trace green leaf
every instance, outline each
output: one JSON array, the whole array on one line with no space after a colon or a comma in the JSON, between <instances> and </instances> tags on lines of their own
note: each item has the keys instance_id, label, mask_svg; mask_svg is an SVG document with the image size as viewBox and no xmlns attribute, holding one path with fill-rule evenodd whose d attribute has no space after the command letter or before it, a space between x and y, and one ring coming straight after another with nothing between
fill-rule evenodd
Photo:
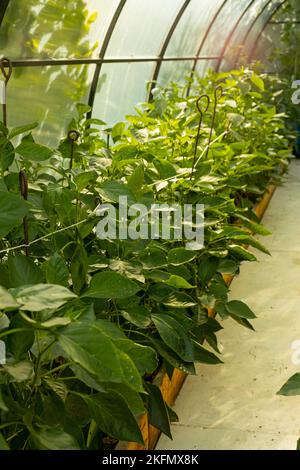
<instances>
[{"instance_id":1,"label":"green leaf","mask_svg":"<svg viewBox=\"0 0 300 470\"><path fill-rule=\"evenodd\" d=\"M45 450L80 450L79 445L74 436L65 432L62 428L58 427L40 427L35 430L31 428L31 435L38 449Z\"/></svg>"},{"instance_id":2,"label":"green leaf","mask_svg":"<svg viewBox=\"0 0 300 470\"><path fill-rule=\"evenodd\" d=\"M118 392L111 390L107 393L99 393L92 395L80 395L88 406L91 415L101 430L110 436L120 440L131 441L140 443L142 446L144 443L140 429L136 420L123 397Z\"/></svg>"},{"instance_id":3,"label":"green leaf","mask_svg":"<svg viewBox=\"0 0 300 470\"><path fill-rule=\"evenodd\" d=\"M254 327L251 324L247 319L243 318L240 317L232 314L229 315L238 323L246 328L252 330L250 331L255 331Z\"/></svg>"},{"instance_id":4,"label":"green leaf","mask_svg":"<svg viewBox=\"0 0 300 470\"><path fill-rule=\"evenodd\" d=\"M124 135L126 128L126 126L124 122L119 122L121 123L118 123L112 128L111 133L112 138L114 143L115 143L120 140L123 135Z\"/></svg>"},{"instance_id":5,"label":"green leaf","mask_svg":"<svg viewBox=\"0 0 300 470\"><path fill-rule=\"evenodd\" d=\"M270 256L271 256L271 254L269 250L261 243L256 239L252 237L249 237L244 239L244 243L247 245L251 246L264 253Z\"/></svg>"},{"instance_id":6,"label":"green leaf","mask_svg":"<svg viewBox=\"0 0 300 470\"><path fill-rule=\"evenodd\" d=\"M36 122L23 126L16 127L11 130L9 134L9 138L11 139L21 134L26 133L34 129L39 125L37 124L39 123Z\"/></svg>"},{"instance_id":7,"label":"green leaf","mask_svg":"<svg viewBox=\"0 0 300 470\"><path fill-rule=\"evenodd\" d=\"M291 377L289 379L277 393L280 395L289 396L293 396L300 395L300 373L296 373Z\"/></svg>"},{"instance_id":8,"label":"green leaf","mask_svg":"<svg viewBox=\"0 0 300 470\"><path fill-rule=\"evenodd\" d=\"M203 284L205 284L212 279L212 278L215 274L218 268L219 264L219 259L214 257L210 257L205 259L201 259L199 265L199 276Z\"/></svg>"},{"instance_id":9,"label":"green leaf","mask_svg":"<svg viewBox=\"0 0 300 470\"><path fill-rule=\"evenodd\" d=\"M86 280L88 269L88 260L86 251L84 247L80 243L76 248L72 257L70 266L70 270L72 278L74 292L79 295L81 291L86 284Z\"/></svg>"},{"instance_id":10,"label":"green leaf","mask_svg":"<svg viewBox=\"0 0 300 470\"><path fill-rule=\"evenodd\" d=\"M105 271L97 274L92 278L90 285L88 289L81 297L96 298L105 298L120 299L132 296L142 289L133 281L122 275L118 273L114 272Z\"/></svg>"},{"instance_id":11,"label":"green leaf","mask_svg":"<svg viewBox=\"0 0 300 470\"><path fill-rule=\"evenodd\" d=\"M265 86L264 82L259 76L254 73L253 73L250 78L252 83L261 91L265 91Z\"/></svg>"},{"instance_id":12,"label":"green leaf","mask_svg":"<svg viewBox=\"0 0 300 470\"><path fill-rule=\"evenodd\" d=\"M14 228L20 225L24 217L28 214L29 210L29 205L24 199L17 195L7 191L0 191L0 238L4 237Z\"/></svg>"},{"instance_id":13,"label":"green leaf","mask_svg":"<svg viewBox=\"0 0 300 470\"><path fill-rule=\"evenodd\" d=\"M120 310L120 314L128 321L136 326L140 328L146 328L150 325L151 321L150 312L147 308L141 305L134 305L132 306L128 305L130 306L123 308L125 309Z\"/></svg>"},{"instance_id":14,"label":"green leaf","mask_svg":"<svg viewBox=\"0 0 300 470\"><path fill-rule=\"evenodd\" d=\"M119 202L119 197L122 196L126 196L128 200L128 204L132 204L136 202L135 199L134 195L130 188L126 185L118 182L112 181L104 181L99 188L99 192L106 200L111 201L117 203Z\"/></svg>"},{"instance_id":15,"label":"green leaf","mask_svg":"<svg viewBox=\"0 0 300 470\"><path fill-rule=\"evenodd\" d=\"M194 251L190 251L184 248L177 248L170 250L170 251L168 255L168 262L174 266L178 266L184 264L189 263L197 257L197 253Z\"/></svg>"},{"instance_id":16,"label":"green leaf","mask_svg":"<svg viewBox=\"0 0 300 470\"><path fill-rule=\"evenodd\" d=\"M144 181L144 167L142 162L134 171L130 177L128 181L128 186L131 190L134 193L138 193L141 189L143 185Z\"/></svg>"},{"instance_id":17,"label":"green leaf","mask_svg":"<svg viewBox=\"0 0 300 470\"><path fill-rule=\"evenodd\" d=\"M226 305L226 309L230 315L231 314L232 314L239 317L249 319L253 319L257 317L255 315L251 310L244 302L236 300L235 300L228 302Z\"/></svg>"},{"instance_id":18,"label":"green leaf","mask_svg":"<svg viewBox=\"0 0 300 470\"><path fill-rule=\"evenodd\" d=\"M37 161L35 162L45 161L49 159L53 156L54 152L53 150L47 147L40 144L36 144L33 140L24 137L20 145L16 148L16 152L20 155L26 160L31 161Z\"/></svg>"},{"instance_id":19,"label":"green leaf","mask_svg":"<svg viewBox=\"0 0 300 470\"><path fill-rule=\"evenodd\" d=\"M10 290L11 293L21 305L20 309L36 312L46 309L57 309L68 301L76 297L76 295L63 286L48 284L38 284L34 285L26 285L22 287L16 288Z\"/></svg>"},{"instance_id":20,"label":"green leaf","mask_svg":"<svg viewBox=\"0 0 300 470\"><path fill-rule=\"evenodd\" d=\"M90 324L86 322L80 323L73 323L62 329L57 332L61 347L70 359L81 367L99 383L105 382L124 383L138 391L143 391L142 382L139 374L134 364L127 354L117 348L113 341L113 337L109 337L106 330L101 328L99 321Z\"/></svg>"},{"instance_id":21,"label":"green leaf","mask_svg":"<svg viewBox=\"0 0 300 470\"><path fill-rule=\"evenodd\" d=\"M174 368L176 368L182 371L187 374L196 375L194 364L191 362L185 362L162 341L156 337L154 338L152 334L149 339L152 343L162 358L169 364Z\"/></svg>"},{"instance_id":22,"label":"green leaf","mask_svg":"<svg viewBox=\"0 0 300 470\"><path fill-rule=\"evenodd\" d=\"M171 275L165 282L164 280L165 284L175 288L190 289L194 289L196 286L191 285L190 283L183 278L179 276L175 275Z\"/></svg>"},{"instance_id":23,"label":"green leaf","mask_svg":"<svg viewBox=\"0 0 300 470\"><path fill-rule=\"evenodd\" d=\"M1 452L3 450L10 450L10 449L4 437L3 436L3 435L0 431L0 448Z\"/></svg>"},{"instance_id":24,"label":"green leaf","mask_svg":"<svg viewBox=\"0 0 300 470\"><path fill-rule=\"evenodd\" d=\"M185 332L180 324L169 314L156 314L151 316L152 319L158 331L160 336L167 345L173 350L185 361L190 362L194 362L194 357L193 346L188 336Z\"/></svg>"},{"instance_id":25,"label":"green leaf","mask_svg":"<svg viewBox=\"0 0 300 470\"><path fill-rule=\"evenodd\" d=\"M86 188L90 183L95 182L98 176L97 172L95 171L85 171L85 172L77 174L74 177L74 181L79 192Z\"/></svg>"},{"instance_id":26,"label":"green leaf","mask_svg":"<svg viewBox=\"0 0 300 470\"><path fill-rule=\"evenodd\" d=\"M15 150L11 142L4 137L0 137L0 153L1 157L0 161L0 165L3 172L7 170L13 162L15 157Z\"/></svg>"},{"instance_id":27,"label":"green leaf","mask_svg":"<svg viewBox=\"0 0 300 470\"><path fill-rule=\"evenodd\" d=\"M17 308L20 306L19 305L13 297L10 292L7 291L4 287L0 286L0 309L13 308L11 309Z\"/></svg>"},{"instance_id":28,"label":"green leaf","mask_svg":"<svg viewBox=\"0 0 300 470\"><path fill-rule=\"evenodd\" d=\"M192 307L194 307L196 304L195 300L190 296L187 294L183 292L173 292L163 299L162 302L167 307L184 309Z\"/></svg>"},{"instance_id":29,"label":"green leaf","mask_svg":"<svg viewBox=\"0 0 300 470\"><path fill-rule=\"evenodd\" d=\"M9 280L11 287L17 287L25 285L33 284L37 284L41 282L42 277L42 272L32 259L22 254L18 254L14 256L9 256L8 261Z\"/></svg>"},{"instance_id":30,"label":"green leaf","mask_svg":"<svg viewBox=\"0 0 300 470\"><path fill-rule=\"evenodd\" d=\"M172 439L168 409L162 396L161 390L156 386L148 383L146 387L149 394L149 420L150 424L154 426L166 435L171 439Z\"/></svg>"},{"instance_id":31,"label":"green leaf","mask_svg":"<svg viewBox=\"0 0 300 470\"><path fill-rule=\"evenodd\" d=\"M9 335L7 339L8 348L13 355L16 360L20 359L30 350L33 345L35 337L34 330L29 328L28 331L17 332ZM12 318L10 325L10 329L28 328L28 323L23 319L19 313Z\"/></svg>"},{"instance_id":32,"label":"green leaf","mask_svg":"<svg viewBox=\"0 0 300 470\"><path fill-rule=\"evenodd\" d=\"M69 272L67 265L63 258L58 253L54 253L54 255L47 261L46 266L46 279L47 283L52 284L56 284L67 287L68 286Z\"/></svg>"},{"instance_id":33,"label":"green leaf","mask_svg":"<svg viewBox=\"0 0 300 470\"><path fill-rule=\"evenodd\" d=\"M81 118L85 117L86 114L91 111L91 107L89 105L82 103L77 103L76 106L77 111L79 118Z\"/></svg>"},{"instance_id":34,"label":"green leaf","mask_svg":"<svg viewBox=\"0 0 300 470\"><path fill-rule=\"evenodd\" d=\"M239 260L251 261L255 261L257 260L255 256L249 251L243 247L238 245L229 245L229 249L231 253L235 255Z\"/></svg>"},{"instance_id":35,"label":"green leaf","mask_svg":"<svg viewBox=\"0 0 300 470\"><path fill-rule=\"evenodd\" d=\"M215 354L209 351L195 341L193 341L194 351L195 361L200 363L207 364L218 364L223 363Z\"/></svg>"},{"instance_id":36,"label":"green leaf","mask_svg":"<svg viewBox=\"0 0 300 470\"><path fill-rule=\"evenodd\" d=\"M131 411L134 416L142 415L145 411L145 408L143 400L141 397L141 394L133 390L125 384L121 383L116 384L112 383L103 384L104 389L108 394L111 390L121 395L126 402L128 407Z\"/></svg>"},{"instance_id":37,"label":"green leaf","mask_svg":"<svg viewBox=\"0 0 300 470\"><path fill-rule=\"evenodd\" d=\"M34 373L33 364L32 362L23 360L25 361L20 361L14 364L7 364L3 365L3 368L8 372L15 382L21 382L26 381L32 378Z\"/></svg>"},{"instance_id":38,"label":"green leaf","mask_svg":"<svg viewBox=\"0 0 300 470\"><path fill-rule=\"evenodd\" d=\"M131 358L141 375L150 374L154 372L158 365L158 358L156 352L152 348L135 343L127 339L120 339L113 342L118 348L124 352Z\"/></svg>"}]
</instances>

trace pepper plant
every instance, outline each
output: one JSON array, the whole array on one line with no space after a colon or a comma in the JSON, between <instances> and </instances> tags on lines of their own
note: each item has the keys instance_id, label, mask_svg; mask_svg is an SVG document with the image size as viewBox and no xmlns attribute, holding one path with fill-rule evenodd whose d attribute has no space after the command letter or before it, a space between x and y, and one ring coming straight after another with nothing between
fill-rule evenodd
<instances>
[{"instance_id":1,"label":"pepper plant","mask_svg":"<svg viewBox=\"0 0 300 470\"><path fill-rule=\"evenodd\" d=\"M267 249L252 234L268 235L268 231L259 222L253 209L270 181L279 182L280 165L286 166L289 153L290 136L285 127L285 115L277 113L274 97L268 87L268 77L261 77L248 69L225 74L211 74L195 83L188 98L184 96L185 88L175 84L154 90L154 100L137 108L137 113L109 130L102 120L85 118L90 108L83 104L77 104L77 116L71 121L68 135L55 150L36 143L33 134L36 123L13 129L0 128L0 341L7 354L0 369L0 449L99 449L120 439L144 443L138 424L138 417L147 410L152 424L170 437L170 420L176 418L152 380L162 367L171 378L175 367L189 374L196 374L195 363L221 364L217 335L229 317L251 330L255 315L241 299L229 300L224 274L238 274L241 261L256 261L255 255L246 246L268 253ZM205 204L204 248L192 251L185 249L185 240L115 240L98 238L95 228L100 220L96 208L101 203L111 203L118 209L119 195L128 197L129 203L142 203L149 207L154 203ZM204 93L210 97L211 102L198 137L199 119L196 101ZM19 171L26 172L28 183L28 198L21 197L19 189ZM222 85L222 96L215 102L215 87ZM24 242L24 219L28 228L28 242Z\"/></svg>"}]
</instances>

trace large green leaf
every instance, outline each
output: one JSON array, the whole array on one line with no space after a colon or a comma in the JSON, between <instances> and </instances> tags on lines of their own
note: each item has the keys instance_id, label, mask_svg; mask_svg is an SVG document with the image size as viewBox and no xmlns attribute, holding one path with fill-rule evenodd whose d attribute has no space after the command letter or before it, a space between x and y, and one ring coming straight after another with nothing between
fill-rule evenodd
<instances>
[{"instance_id":1,"label":"large green leaf","mask_svg":"<svg viewBox=\"0 0 300 470\"><path fill-rule=\"evenodd\" d=\"M0 190L0 238L4 237L14 228L20 225L24 216L26 216L29 211L29 204L22 198L16 194L6 191Z\"/></svg>"},{"instance_id":2,"label":"large green leaf","mask_svg":"<svg viewBox=\"0 0 300 470\"><path fill-rule=\"evenodd\" d=\"M128 321L136 326L140 328L146 328L150 325L151 321L150 312L147 308L141 305L130 305L127 307L125 306L120 312L123 317Z\"/></svg>"},{"instance_id":3,"label":"large green leaf","mask_svg":"<svg viewBox=\"0 0 300 470\"><path fill-rule=\"evenodd\" d=\"M118 348L107 334L107 330L101 328L101 323L97 322L89 324L85 322L81 323L74 323L62 329L58 333L59 343L66 354L73 362L81 367L99 383L105 382L124 383L138 391L143 391L142 382L139 374L133 362L128 355Z\"/></svg>"},{"instance_id":4,"label":"large green leaf","mask_svg":"<svg viewBox=\"0 0 300 470\"><path fill-rule=\"evenodd\" d=\"M169 416L168 410L163 398L162 394L160 390L157 386L151 384L147 384L146 388L149 394L149 420L151 424L157 428L171 439L172 439Z\"/></svg>"},{"instance_id":5,"label":"large green leaf","mask_svg":"<svg viewBox=\"0 0 300 470\"><path fill-rule=\"evenodd\" d=\"M27 285L37 284L40 283L43 277L41 271L32 259L22 254L17 254L14 256L9 256L8 261L9 279L11 287L17 287Z\"/></svg>"},{"instance_id":6,"label":"large green leaf","mask_svg":"<svg viewBox=\"0 0 300 470\"><path fill-rule=\"evenodd\" d=\"M21 359L30 349L33 345L35 337L34 329L28 328L28 323L23 319L18 312L11 321L10 326L11 329L23 329L25 328L29 330L25 331L22 331L11 334L7 337L7 342L9 350L13 355L16 360Z\"/></svg>"},{"instance_id":7,"label":"large green leaf","mask_svg":"<svg viewBox=\"0 0 300 470\"><path fill-rule=\"evenodd\" d=\"M46 309L57 309L71 299L76 298L76 295L63 286L48 284L38 284L34 285L27 285L9 290L13 296L21 305L20 310L39 311Z\"/></svg>"},{"instance_id":8,"label":"large green leaf","mask_svg":"<svg viewBox=\"0 0 300 470\"><path fill-rule=\"evenodd\" d=\"M142 376L146 373L150 374L154 372L158 365L158 360L156 352L152 348L135 343L127 339L120 339L114 341L115 345L121 350L125 352L132 360L136 366Z\"/></svg>"},{"instance_id":9,"label":"large green leaf","mask_svg":"<svg viewBox=\"0 0 300 470\"><path fill-rule=\"evenodd\" d=\"M88 289L81 297L98 298L107 298L120 299L132 296L142 289L135 282L120 274L115 272L106 271L97 274L93 276L92 280Z\"/></svg>"},{"instance_id":10,"label":"large green leaf","mask_svg":"<svg viewBox=\"0 0 300 470\"><path fill-rule=\"evenodd\" d=\"M239 317L247 319L253 319L257 317L255 315L251 310L244 302L238 300L234 300L229 302L226 304L226 309L230 315L231 314L232 314Z\"/></svg>"},{"instance_id":11,"label":"large green leaf","mask_svg":"<svg viewBox=\"0 0 300 470\"><path fill-rule=\"evenodd\" d=\"M168 262L174 266L178 266L186 263L190 263L192 260L196 258L197 254L195 251L190 251L184 248L177 248L170 250L170 251L168 255Z\"/></svg>"},{"instance_id":12,"label":"large green leaf","mask_svg":"<svg viewBox=\"0 0 300 470\"><path fill-rule=\"evenodd\" d=\"M12 129L11 130L9 134L9 138L12 139L17 136L21 134L29 132L31 130L35 129L38 125L37 121L33 123L27 125L16 127Z\"/></svg>"},{"instance_id":13,"label":"large green leaf","mask_svg":"<svg viewBox=\"0 0 300 470\"><path fill-rule=\"evenodd\" d=\"M74 292L79 295L86 283L86 280L88 268L88 263L87 254L85 249L80 243L76 248L72 258L70 266L70 270L72 278Z\"/></svg>"},{"instance_id":14,"label":"large green leaf","mask_svg":"<svg viewBox=\"0 0 300 470\"><path fill-rule=\"evenodd\" d=\"M178 321L173 318L170 314L156 314L151 316L152 319L161 337L168 346L173 350L185 361L190 362L194 362L194 355L193 346L188 336Z\"/></svg>"},{"instance_id":15,"label":"large green leaf","mask_svg":"<svg viewBox=\"0 0 300 470\"><path fill-rule=\"evenodd\" d=\"M215 274L218 268L219 264L219 259L215 257L209 257L205 259L201 259L199 265L199 276L203 284L204 284L211 280L212 278Z\"/></svg>"},{"instance_id":16,"label":"large green leaf","mask_svg":"<svg viewBox=\"0 0 300 470\"><path fill-rule=\"evenodd\" d=\"M1 154L0 161L0 166L3 172L7 170L12 164L14 160L15 154L15 150L13 146L10 141L6 139L7 138L3 136L1 137L0 138L0 156Z\"/></svg>"},{"instance_id":17,"label":"large green leaf","mask_svg":"<svg viewBox=\"0 0 300 470\"><path fill-rule=\"evenodd\" d=\"M289 379L278 392L279 395L289 396L293 396L300 395L300 373L296 373L291 377Z\"/></svg>"},{"instance_id":18,"label":"large green leaf","mask_svg":"<svg viewBox=\"0 0 300 470\"><path fill-rule=\"evenodd\" d=\"M144 444L140 429L136 420L123 397L117 392L111 389L106 393L99 393L92 395L80 395L85 401L89 408L91 416L95 421L101 430L113 437L117 439L137 442L143 445Z\"/></svg>"},{"instance_id":19,"label":"large green leaf","mask_svg":"<svg viewBox=\"0 0 300 470\"><path fill-rule=\"evenodd\" d=\"M175 275L171 275L166 281L164 281L166 284L170 286L175 288L190 289L194 289L196 286L191 285L190 283L183 278L179 276Z\"/></svg>"},{"instance_id":20,"label":"large green leaf","mask_svg":"<svg viewBox=\"0 0 300 470\"><path fill-rule=\"evenodd\" d=\"M37 429L30 428L32 438L34 442L38 449L45 450L80 450L80 447L74 436L70 434L65 432L62 428L58 427L40 427Z\"/></svg>"},{"instance_id":21,"label":"large green leaf","mask_svg":"<svg viewBox=\"0 0 300 470\"><path fill-rule=\"evenodd\" d=\"M195 341L193 341L194 353L196 363L197 362L207 364L219 364L223 362L214 354L206 349Z\"/></svg>"},{"instance_id":22,"label":"large green leaf","mask_svg":"<svg viewBox=\"0 0 300 470\"><path fill-rule=\"evenodd\" d=\"M58 253L54 253L54 255L47 261L46 266L46 277L47 283L61 285L66 287L68 286L69 272L68 268L64 259Z\"/></svg>"},{"instance_id":23,"label":"large green leaf","mask_svg":"<svg viewBox=\"0 0 300 470\"><path fill-rule=\"evenodd\" d=\"M30 139L26 137L22 141L20 145L16 148L16 152L20 155L26 160L31 161L36 161L38 162L47 160L53 156L54 152L53 150L47 147L40 144L37 144Z\"/></svg>"}]
</instances>

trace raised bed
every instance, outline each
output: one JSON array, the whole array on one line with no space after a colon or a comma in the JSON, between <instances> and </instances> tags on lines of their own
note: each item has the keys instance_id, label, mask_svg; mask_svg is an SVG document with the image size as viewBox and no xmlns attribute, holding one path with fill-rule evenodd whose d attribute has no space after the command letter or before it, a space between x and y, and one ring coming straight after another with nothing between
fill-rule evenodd
<instances>
[{"instance_id":1,"label":"raised bed","mask_svg":"<svg viewBox=\"0 0 300 470\"><path fill-rule=\"evenodd\" d=\"M163 397L169 406L173 406L178 395L183 385L188 374L185 373L175 368L171 381L165 372L161 370L154 380L155 385L159 386ZM161 433L160 431L149 423L148 414L146 413L141 416L139 423L142 434L145 443L145 447L133 442L120 442L117 447L117 450L153 450L157 443ZM268 187L263 197L255 207L254 211L258 218L261 220L265 212L268 207L276 188L274 184L268 185ZM234 278L234 276L228 275L223 275L224 279L228 286L230 285ZM209 316L213 317L215 313L213 309L209 309Z\"/></svg>"}]
</instances>

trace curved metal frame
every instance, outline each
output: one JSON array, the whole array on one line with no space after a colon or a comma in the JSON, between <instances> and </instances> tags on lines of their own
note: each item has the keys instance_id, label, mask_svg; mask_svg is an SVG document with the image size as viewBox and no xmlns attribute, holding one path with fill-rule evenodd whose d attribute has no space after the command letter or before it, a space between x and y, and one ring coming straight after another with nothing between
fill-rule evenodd
<instances>
[{"instance_id":1,"label":"curved metal frame","mask_svg":"<svg viewBox=\"0 0 300 470\"><path fill-rule=\"evenodd\" d=\"M243 45L245 46L246 43L248 38L250 35L255 25L260 18L268 7L274 0L268 0L263 7L260 12L255 18L248 29L243 39L242 44ZM235 61L234 66L236 68L241 56L241 50L240 50Z\"/></svg>"},{"instance_id":2,"label":"curved metal frame","mask_svg":"<svg viewBox=\"0 0 300 470\"><path fill-rule=\"evenodd\" d=\"M221 65L228 47L237 29L244 17L253 5L255 4L256 0L251 0L243 12L238 19L230 33L226 39L222 50L220 55L221 57L216 67L216 72L219 72Z\"/></svg>"},{"instance_id":3,"label":"curved metal frame","mask_svg":"<svg viewBox=\"0 0 300 470\"><path fill-rule=\"evenodd\" d=\"M158 55L159 60L157 62L152 77L150 81L150 85L148 97L149 102L152 98L152 92L156 84L157 79L161 68L162 60L163 59L168 47L174 33L184 13L192 0L185 0L175 18L169 30Z\"/></svg>"},{"instance_id":4,"label":"curved metal frame","mask_svg":"<svg viewBox=\"0 0 300 470\"><path fill-rule=\"evenodd\" d=\"M213 26L221 13L227 2L227 0L224 0L223 2L217 10L212 19L203 37L196 53L196 57L198 57L199 58L205 43ZM194 60L194 62L191 70L190 79L190 83L187 89L187 96L189 96L191 88L193 78L196 68L198 61L199 60Z\"/></svg>"},{"instance_id":5,"label":"curved metal frame","mask_svg":"<svg viewBox=\"0 0 300 470\"><path fill-rule=\"evenodd\" d=\"M262 36L268 25L272 19L276 14L282 7L286 2L288 0L283 0L281 4L277 5L271 15L265 23L263 27L257 37L252 48L249 56L250 62L252 61L256 50L258 46L259 42L262 37Z\"/></svg>"},{"instance_id":6,"label":"curved metal frame","mask_svg":"<svg viewBox=\"0 0 300 470\"><path fill-rule=\"evenodd\" d=\"M119 4L113 16L105 36L102 46L100 50L99 57L100 62L97 64L94 75L90 90L88 102L89 106L93 107L97 88L100 75L103 62L111 37L125 5L127 0L120 0ZM91 117L92 111L88 115L89 119Z\"/></svg>"},{"instance_id":7,"label":"curved metal frame","mask_svg":"<svg viewBox=\"0 0 300 470\"><path fill-rule=\"evenodd\" d=\"M2 22L8 6L9 2L9 0L2 0L2 2L0 4L0 27L2 23Z\"/></svg>"}]
</instances>

